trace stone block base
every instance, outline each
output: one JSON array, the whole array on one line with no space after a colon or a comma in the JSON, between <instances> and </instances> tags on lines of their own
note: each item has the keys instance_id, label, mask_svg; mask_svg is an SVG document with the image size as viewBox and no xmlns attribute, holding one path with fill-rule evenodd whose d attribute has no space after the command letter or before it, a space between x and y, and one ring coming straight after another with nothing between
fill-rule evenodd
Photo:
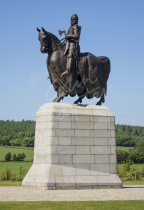
<instances>
[{"instance_id":1,"label":"stone block base","mask_svg":"<svg viewBox=\"0 0 144 210\"><path fill-rule=\"evenodd\" d=\"M29 172L23 181L23 186L32 187L37 187L50 190L55 189L86 189L107 188L118 188L122 187L122 185L121 181L117 175L115 174L111 174L105 173L98 171L94 171L86 169L78 168L69 166L65 166L52 164L33 164Z\"/></svg>"},{"instance_id":2,"label":"stone block base","mask_svg":"<svg viewBox=\"0 0 144 210\"><path fill-rule=\"evenodd\" d=\"M118 188L122 187L122 183L117 174L116 150L115 141L115 120L113 115L108 108L104 107L87 105L86 107L70 104L60 103L49 103L44 105L38 110L36 118L35 144L34 151L34 162L28 173L21 184L25 187L39 187L45 189L83 189L106 188Z\"/></svg>"}]
</instances>

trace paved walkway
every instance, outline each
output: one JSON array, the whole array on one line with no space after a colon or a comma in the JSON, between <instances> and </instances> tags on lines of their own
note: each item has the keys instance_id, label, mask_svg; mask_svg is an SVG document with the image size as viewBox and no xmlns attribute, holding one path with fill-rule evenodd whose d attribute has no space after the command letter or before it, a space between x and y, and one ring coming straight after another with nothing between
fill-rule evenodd
<instances>
[{"instance_id":1,"label":"paved walkway","mask_svg":"<svg viewBox=\"0 0 144 210\"><path fill-rule=\"evenodd\" d=\"M31 189L20 187L0 187L0 201L92 201L113 200L144 200L144 186L125 186L121 189L103 189L83 190L47 190L35 189Z\"/></svg>"}]
</instances>

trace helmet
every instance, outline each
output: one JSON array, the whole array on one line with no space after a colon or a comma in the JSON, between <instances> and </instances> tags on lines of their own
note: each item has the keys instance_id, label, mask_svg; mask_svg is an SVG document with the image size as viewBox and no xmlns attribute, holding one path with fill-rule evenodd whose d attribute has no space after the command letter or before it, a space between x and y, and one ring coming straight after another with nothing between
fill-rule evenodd
<instances>
[{"instance_id":1,"label":"helmet","mask_svg":"<svg viewBox=\"0 0 144 210\"><path fill-rule=\"evenodd\" d=\"M78 22L78 15L77 14L73 14L71 17L71 19L76 19Z\"/></svg>"}]
</instances>

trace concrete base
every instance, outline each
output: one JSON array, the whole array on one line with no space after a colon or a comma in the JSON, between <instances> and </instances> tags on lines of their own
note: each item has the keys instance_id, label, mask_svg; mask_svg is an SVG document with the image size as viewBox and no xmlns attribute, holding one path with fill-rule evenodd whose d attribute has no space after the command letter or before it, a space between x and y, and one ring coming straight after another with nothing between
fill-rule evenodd
<instances>
[{"instance_id":1,"label":"concrete base","mask_svg":"<svg viewBox=\"0 0 144 210\"><path fill-rule=\"evenodd\" d=\"M106 188L118 188L122 187L122 183L117 174L116 150L115 141L115 120L113 115L108 108L101 106L95 106L89 105L85 107L71 104L59 103L48 103L39 108L37 113L36 120L35 145L34 150L34 162L28 173L21 184L25 187L38 187L46 189L83 189Z\"/></svg>"}]
</instances>

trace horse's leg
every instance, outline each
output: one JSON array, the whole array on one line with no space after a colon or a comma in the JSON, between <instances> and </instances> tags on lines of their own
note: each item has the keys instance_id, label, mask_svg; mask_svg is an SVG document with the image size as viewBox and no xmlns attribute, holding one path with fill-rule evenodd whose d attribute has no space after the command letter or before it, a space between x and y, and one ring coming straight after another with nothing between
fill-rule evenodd
<instances>
[{"instance_id":1,"label":"horse's leg","mask_svg":"<svg viewBox=\"0 0 144 210\"><path fill-rule=\"evenodd\" d=\"M57 92L57 97L53 99L53 102L60 102L62 99L63 101L63 99L66 94L64 92L60 87Z\"/></svg>"},{"instance_id":2,"label":"horse's leg","mask_svg":"<svg viewBox=\"0 0 144 210\"><path fill-rule=\"evenodd\" d=\"M100 105L105 102L105 98L104 94L103 94L100 99L97 103L96 105Z\"/></svg>"},{"instance_id":3,"label":"horse's leg","mask_svg":"<svg viewBox=\"0 0 144 210\"><path fill-rule=\"evenodd\" d=\"M53 99L53 102L59 102L65 97L57 97Z\"/></svg>"},{"instance_id":4,"label":"horse's leg","mask_svg":"<svg viewBox=\"0 0 144 210\"><path fill-rule=\"evenodd\" d=\"M77 104L82 103L82 99L86 96L83 96L79 97L75 102L74 100L74 104Z\"/></svg>"}]
</instances>

